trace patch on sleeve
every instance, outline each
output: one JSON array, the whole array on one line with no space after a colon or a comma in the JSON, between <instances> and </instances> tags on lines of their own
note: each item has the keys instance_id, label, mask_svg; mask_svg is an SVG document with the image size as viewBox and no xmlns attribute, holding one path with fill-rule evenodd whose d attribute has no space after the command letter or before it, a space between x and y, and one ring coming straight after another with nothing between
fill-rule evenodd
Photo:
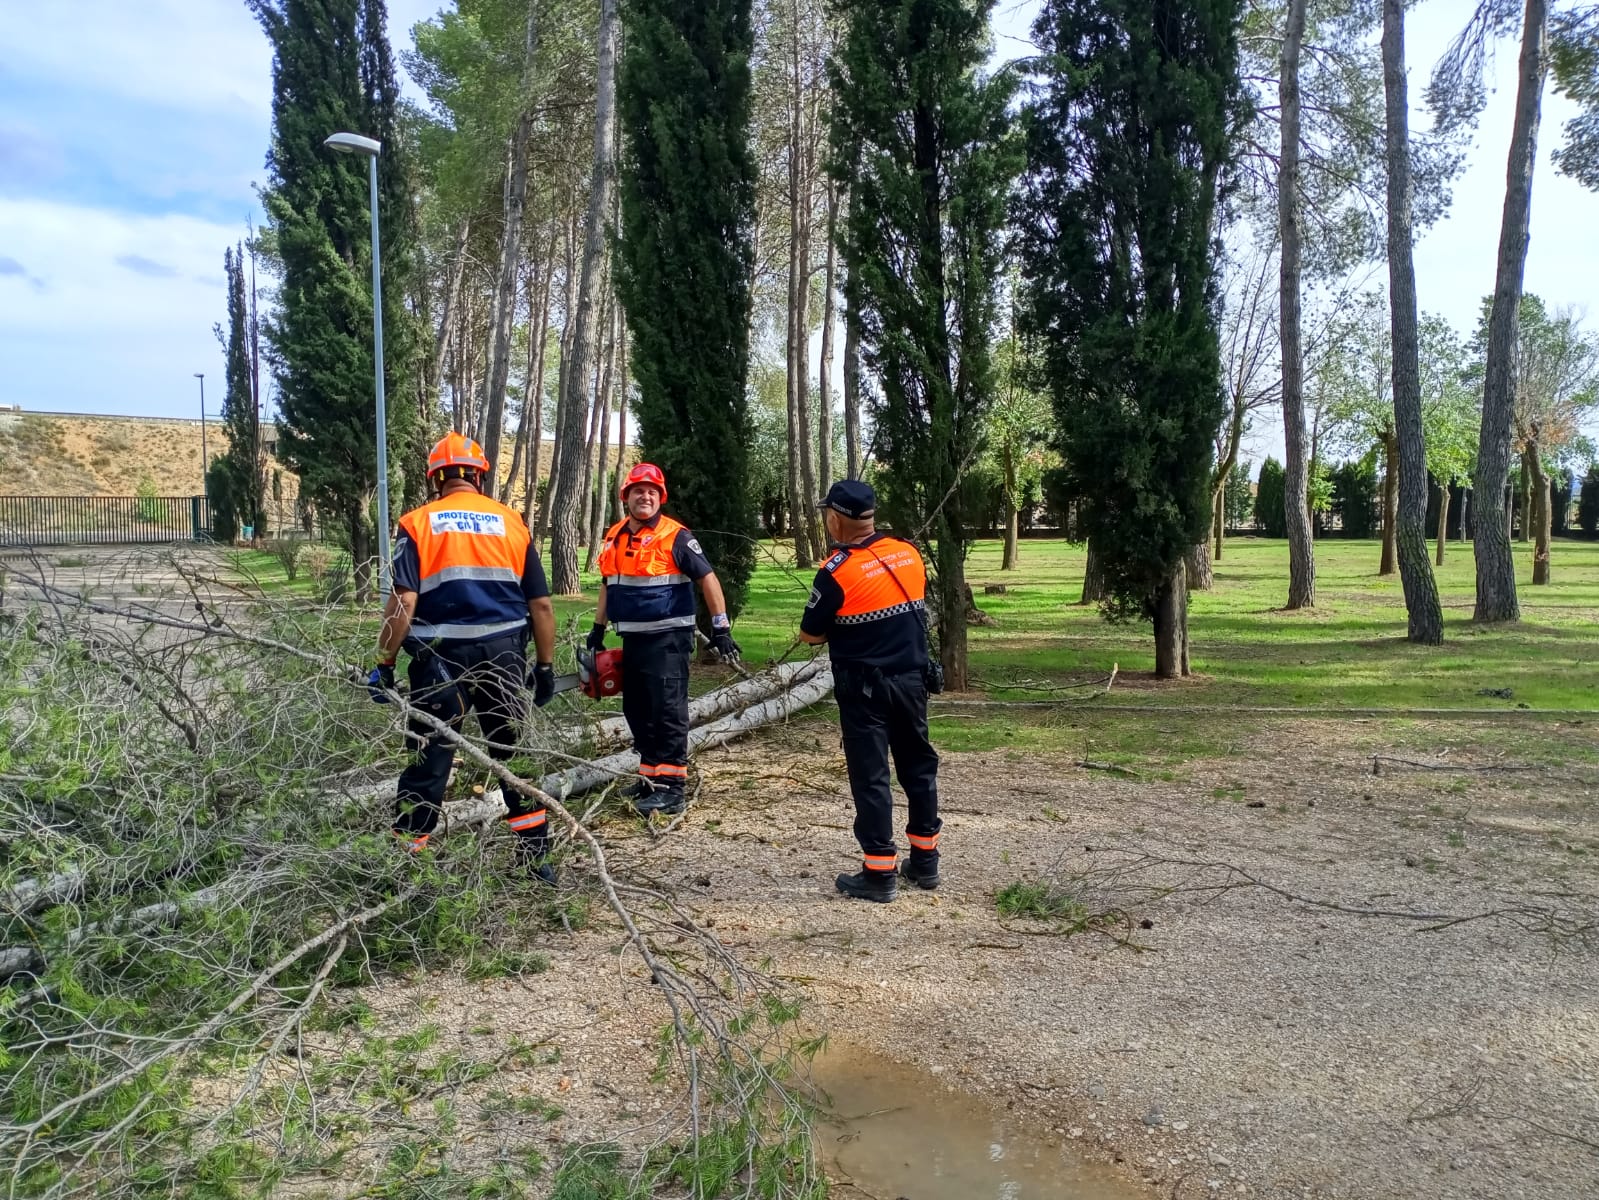
<instances>
[{"instance_id":1,"label":"patch on sleeve","mask_svg":"<svg viewBox=\"0 0 1599 1200\"><path fill-rule=\"evenodd\" d=\"M840 550L836 553L824 563L823 569L830 573L834 572L847 561L848 555L847 551Z\"/></svg>"},{"instance_id":2,"label":"patch on sleeve","mask_svg":"<svg viewBox=\"0 0 1599 1200\"><path fill-rule=\"evenodd\" d=\"M688 548L696 554L703 556L704 552L700 544L697 539L692 537L687 540Z\"/></svg>"},{"instance_id":3,"label":"patch on sleeve","mask_svg":"<svg viewBox=\"0 0 1599 1200\"><path fill-rule=\"evenodd\" d=\"M813 608L821 601L821 594L817 588L813 587L810 590L809 597L805 607L808 609Z\"/></svg>"}]
</instances>

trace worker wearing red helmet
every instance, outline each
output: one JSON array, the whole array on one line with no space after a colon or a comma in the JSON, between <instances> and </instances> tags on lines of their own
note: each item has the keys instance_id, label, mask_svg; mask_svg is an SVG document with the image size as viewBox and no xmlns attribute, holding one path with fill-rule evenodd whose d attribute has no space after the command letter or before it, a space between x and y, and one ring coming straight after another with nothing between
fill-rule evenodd
<instances>
[{"instance_id":1,"label":"worker wearing red helmet","mask_svg":"<svg viewBox=\"0 0 1599 1200\"><path fill-rule=\"evenodd\" d=\"M684 810L688 749L688 676L696 623L693 584L698 581L711 614L713 649L724 662L738 663L740 651L731 634L724 595L713 569L693 533L660 510L668 495L664 474L655 464L641 463L633 467L619 487L627 518L607 530L598 560L602 581L594 625L586 642L590 652L602 650L608 621L622 637L623 710L640 757L640 779L631 797L638 812L675 814Z\"/></svg>"},{"instance_id":2,"label":"worker wearing red helmet","mask_svg":"<svg viewBox=\"0 0 1599 1200\"><path fill-rule=\"evenodd\" d=\"M411 703L458 730L470 709L475 709L492 758L504 761L515 753L525 686L533 686L535 703L542 707L553 695L554 614L542 564L525 523L516 511L481 493L490 465L478 442L453 431L435 445L428 459L427 478L435 499L401 517L393 564L393 589L386 606L380 637L378 663L367 680L375 701L386 702L394 686L394 666L399 649L407 650ZM407 734L414 754L398 780L394 831L412 851L423 849L438 820L455 754L454 744L431 726L413 718ZM546 809L530 809L522 797L504 790L519 859L536 879L553 884ZM538 658L530 675L525 657L530 627Z\"/></svg>"}]
</instances>

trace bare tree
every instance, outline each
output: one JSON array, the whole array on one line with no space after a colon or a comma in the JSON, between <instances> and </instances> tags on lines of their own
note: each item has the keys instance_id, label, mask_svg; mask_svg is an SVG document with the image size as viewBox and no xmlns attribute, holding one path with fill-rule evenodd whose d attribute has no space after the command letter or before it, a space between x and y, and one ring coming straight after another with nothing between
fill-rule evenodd
<instances>
[{"instance_id":1,"label":"bare tree","mask_svg":"<svg viewBox=\"0 0 1599 1200\"><path fill-rule=\"evenodd\" d=\"M832 382L837 261L836 242L838 187L835 181L828 179L826 183L826 248L823 289L821 344L818 395L818 486L825 490L833 481L832 440ZM819 497L813 496L806 499L813 501Z\"/></svg>"},{"instance_id":2,"label":"bare tree","mask_svg":"<svg viewBox=\"0 0 1599 1200\"><path fill-rule=\"evenodd\" d=\"M853 314L848 288L846 288L845 335L843 354L843 400L845 433L846 477L859 480L863 466L862 457L860 420L861 402L861 367L859 347L859 325Z\"/></svg>"},{"instance_id":3,"label":"bare tree","mask_svg":"<svg viewBox=\"0 0 1599 1200\"><path fill-rule=\"evenodd\" d=\"M1238 458L1251 413L1276 403L1281 399L1281 370L1276 348L1277 314L1270 285L1276 246L1257 243L1248 259L1238 265L1225 309L1222 333L1222 350L1230 413L1216 435L1217 464L1212 477L1212 532L1214 561L1222 561L1225 530L1226 488Z\"/></svg>"},{"instance_id":4,"label":"bare tree","mask_svg":"<svg viewBox=\"0 0 1599 1200\"><path fill-rule=\"evenodd\" d=\"M491 464L484 490L493 495L498 467L517 295L517 268L522 252L522 229L528 189L528 161L535 117L533 78L538 35L535 4L528 5L520 94L522 107L507 147L498 273L490 307L488 359L483 379L484 392L480 406L483 424L482 444ZM511 480L506 478L507 496Z\"/></svg>"},{"instance_id":5,"label":"bare tree","mask_svg":"<svg viewBox=\"0 0 1599 1200\"><path fill-rule=\"evenodd\" d=\"M558 471L552 482L552 535L550 551L551 588L556 594L573 595L582 590L577 557L583 503L581 450L587 409L586 380L597 332L592 312L599 293L605 235L605 217L611 210L616 138L615 92L618 0L601 0L593 168L586 220L584 249L570 360L563 364L567 381L562 398L559 437L563 442Z\"/></svg>"}]
</instances>

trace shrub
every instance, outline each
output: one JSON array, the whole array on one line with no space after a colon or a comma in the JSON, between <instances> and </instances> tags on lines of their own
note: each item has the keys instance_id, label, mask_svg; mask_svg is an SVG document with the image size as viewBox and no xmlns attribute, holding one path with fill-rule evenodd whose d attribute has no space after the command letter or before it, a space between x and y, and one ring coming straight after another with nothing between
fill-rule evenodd
<instances>
[{"instance_id":1,"label":"shrub","mask_svg":"<svg viewBox=\"0 0 1599 1200\"><path fill-rule=\"evenodd\" d=\"M311 580L320 585L326 578L333 566L335 555L332 549L323 545L315 544L304 547L299 559Z\"/></svg>"},{"instance_id":2,"label":"shrub","mask_svg":"<svg viewBox=\"0 0 1599 1200\"><path fill-rule=\"evenodd\" d=\"M1262 464L1255 497L1254 514L1257 527L1267 538L1286 538L1286 515L1285 511L1286 483L1284 468L1273 457L1268 457Z\"/></svg>"},{"instance_id":3,"label":"shrub","mask_svg":"<svg viewBox=\"0 0 1599 1200\"><path fill-rule=\"evenodd\" d=\"M280 539L268 543L266 548L277 560L284 570L286 578L292 582L297 577L300 560L305 547L303 542L293 539Z\"/></svg>"},{"instance_id":4,"label":"shrub","mask_svg":"<svg viewBox=\"0 0 1599 1200\"><path fill-rule=\"evenodd\" d=\"M1578 523L1585 538L1593 539L1599 531L1599 463L1589 467L1582 481L1578 506Z\"/></svg>"}]
</instances>

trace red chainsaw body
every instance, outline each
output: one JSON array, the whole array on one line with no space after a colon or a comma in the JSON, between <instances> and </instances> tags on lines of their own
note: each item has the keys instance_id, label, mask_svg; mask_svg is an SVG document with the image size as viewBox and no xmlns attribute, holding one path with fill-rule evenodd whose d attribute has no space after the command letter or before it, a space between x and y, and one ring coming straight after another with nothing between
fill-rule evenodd
<instances>
[{"instance_id":1,"label":"red chainsaw body","mask_svg":"<svg viewBox=\"0 0 1599 1200\"><path fill-rule=\"evenodd\" d=\"M600 651L591 658L586 655L579 655L580 674L582 678L582 691L588 698L599 700L620 695L623 689L622 668L623 651L620 647Z\"/></svg>"}]
</instances>

